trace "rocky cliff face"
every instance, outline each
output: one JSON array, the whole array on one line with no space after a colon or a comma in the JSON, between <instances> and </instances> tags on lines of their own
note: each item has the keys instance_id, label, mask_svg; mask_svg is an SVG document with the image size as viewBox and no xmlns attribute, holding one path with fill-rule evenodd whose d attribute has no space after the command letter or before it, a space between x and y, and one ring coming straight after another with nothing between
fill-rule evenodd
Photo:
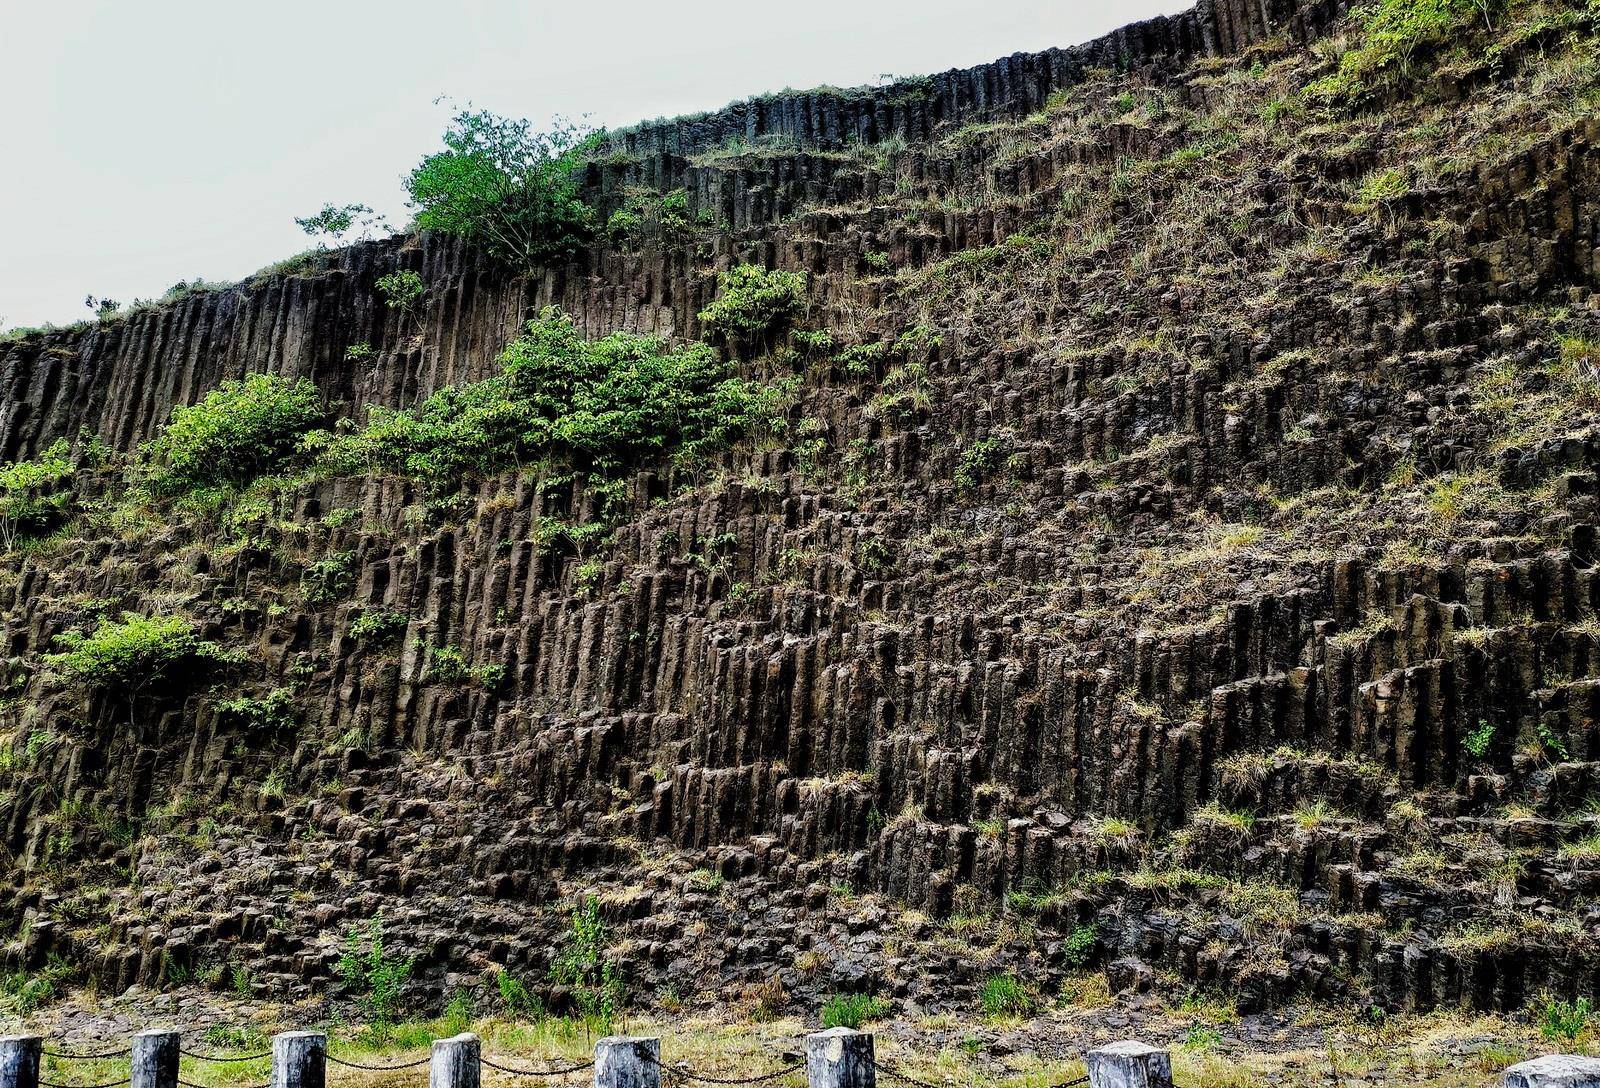
<instances>
[{"instance_id":1,"label":"rocky cliff face","mask_svg":"<svg viewBox=\"0 0 1600 1088\"><path fill-rule=\"evenodd\" d=\"M1573 6L1525 0L1426 48L1358 97L1306 94L1363 35L1338 4L1222 0L1094 42L871 91L788 94L621 133L587 180L602 209L640 189L684 189L703 220L691 237L599 244L569 266L515 277L445 239L406 236L332 253L99 325L0 343L0 457L17 460L74 437L80 511L58 532L10 551L0 581L8 682L1 824L14 878L0 893L11 964L42 971L56 956L102 989L243 978L261 994L294 997L326 988L345 928L382 913L394 945L417 953L421 991L478 985L497 966L540 981L574 896L598 893L638 1002L758 989L766 1002L855 989L958 1007L1003 969L1051 994L1086 970L1119 987L1225 985L1249 1006L1309 995L1410 1007L1514 1008L1541 994L1599 990L1600 580L1594 565L1600 397L1600 174L1593 19ZM444 499L383 474L320 480L250 513L121 503L87 436L128 452L224 379L261 371L311 377L338 416L484 376L527 316L557 304L595 337L619 329L695 338L719 271L742 261L809 273L808 337L733 348L746 374L801 377L784 441L740 445L698 475L644 463L629 482L629 515L604 543L553 543L546 525L593 523L599 502L585 483L507 471ZM137 707L62 687L40 663L59 635L121 610L189 615L244 661ZM415 269L427 288L415 315L385 308L376 278ZM405 637L377 645L352 627L378 608L405 617ZM263 720L229 704L283 690L290 710ZM467 672L442 676L432 651L459 649Z\"/></svg>"}]
</instances>

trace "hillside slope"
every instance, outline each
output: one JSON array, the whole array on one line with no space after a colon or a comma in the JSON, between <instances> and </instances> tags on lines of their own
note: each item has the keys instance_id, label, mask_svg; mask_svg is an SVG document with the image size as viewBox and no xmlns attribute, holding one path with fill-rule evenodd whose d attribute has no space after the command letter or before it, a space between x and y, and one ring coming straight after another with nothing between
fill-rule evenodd
<instances>
[{"instance_id":1,"label":"hillside slope","mask_svg":"<svg viewBox=\"0 0 1600 1088\"><path fill-rule=\"evenodd\" d=\"M588 194L607 214L682 188L693 216L672 230L619 230L568 266L516 278L450 240L412 235L303 258L230 288L204 289L94 327L24 335L0 343L0 457L60 462L59 521L8 542L0 593L8 660L0 812L13 878L0 892L10 966L103 989L205 983L291 999L329 990L345 931L381 915L391 945L417 955L417 988L442 994L506 970L543 986L572 902L597 893L635 1003L713 999L747 988L769 1003L870 988L926 1006L971 1007L984 980L1008 970L1046 996L1102 970L1113 989L1225 987L1247 1008L1308 996L1411 1008L1515 1009L1544 993L1600 995L1600 575L1594 566L1600 397L1600 176L1595 12L1554 0L1471 7L1395 47L1343 6L1226 0L1081 46L870 91L788 94L620 133L587 174ZM724 271L744 263L806 274L806 307L768 335L712 339L748 379L795 381L780 424L701 461L640 459L617 489L550 462L469 476L458 489L393 471L283 472L202 502L161 498L124 482L173 409L249 372L310 378L335 420L488 377L526 319L557 305L591 338L621 330L694 340ZM67 684L45 657L121 613L185 618L210 646L138 696ZM386 308L374 284L398 268L418 272L426 293L412 311Z\"/></svg>"}]
</instances>

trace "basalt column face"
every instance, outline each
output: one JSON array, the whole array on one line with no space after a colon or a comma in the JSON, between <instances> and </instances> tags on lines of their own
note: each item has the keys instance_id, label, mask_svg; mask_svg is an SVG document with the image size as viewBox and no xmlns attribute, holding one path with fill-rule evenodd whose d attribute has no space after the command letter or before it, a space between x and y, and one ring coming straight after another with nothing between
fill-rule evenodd
<instances>
[{"instance_id":1,"label":"basalt column face","mask_svg":"<svg viewBox=\"0 0 1600 1088\"><path fill-rule=\"evenodd\" d=\"M336 968L350 935L410 958L420 998L514 979L556 1009L599 994L667 1008L720 999L812 1009L834 994L973 1010L987 979L1010 977L1031 994L1216 988L1248 1009L1311 1000L1407 1009L1517 1010L1542 996L1599 996L1600 578L1595 566L1600 454L1600 204L1592 17L1572 6L1520 0L1387 59L1364 16L1332 2L1224 0L1077 45L875 88L787 93L615 133L581 175L606 231L560 267L513 270L454 238L412 234L328 252L90 325L0 339L0 457L9 463L0 517L0 843L14 879L0 889L6 967L110 991L244 984L274 1002L337 992ZM673 420L603 470L595 457L475 450L457 475L341 445L438 394L465 403L505 372L508 343L559 310L581 344L623 333L660 339L642 352L695 351L767 396L758 426L722 410L720 441L689 450ZM319 414L268 473L179 495L152 484L173 410L259 373L314 384ZM100 633L167 630L176 665L103 682L72 655ZM746 266L796 276L798 294L780 316L730 331L716 321ZM574 914L605 929L611 976L561 980ZM424 290L414 307L390 307L377 282L415 271ZM311 1035L284 1061L320 1088Z\"/></svg>"}]
</instances>

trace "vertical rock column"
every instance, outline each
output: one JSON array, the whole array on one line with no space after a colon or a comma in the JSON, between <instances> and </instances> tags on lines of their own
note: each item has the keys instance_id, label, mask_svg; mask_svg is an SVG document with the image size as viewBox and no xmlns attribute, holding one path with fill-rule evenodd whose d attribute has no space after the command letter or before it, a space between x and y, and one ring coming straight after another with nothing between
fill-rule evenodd
<instances>
[{"instance_id":1,"label":"vertical rock column","mask_svg":"<svg viewBox=\"0 0 1600 1088\"><path fill-rule=\"evenodd\" d=\"M0 1035L0 1088L38 1088L39 1074L42 1046L42 1037L33 1035Z\"/></svg>"},{"instance_id":2,"label":"vertical rock column","mask_svg":"<svg viewBox=\"0 0 1600 1088\"><path fill-rule=\"evenodd\" d=\"M270 1088L326 1088L326 1048L327 1038L325 1033L296 1031L281 1033L273 1037Z\"/></svg>"},{"instance_id":3,"label":"vertical rock column","mask_svg":"<svg viewBox=\"0 0 1600 1088\"><path fill-rule=\"evenodd\" d=\"M481 1042L475 1034L463 1033L454 1037L434 1041L431 1048L429 1070L429 1088L479 1088L481 1075Z\"/></svg>"},{"instance_id":4,"label":"vertical rock column","mask_svg":"<svg viewBox=\"0 0 1600 1088\"><path fill-rule=\"evenodd\" d=\"M170 1029L151 1029L134 1034L132 1042L130 1076L130 1088L177 1088L181 1037L178 1031Z\"/></svg>"},{"instance_id":5,"label":"vertical rock column","mask_svg":"<svg viewBox=\"0 0 1600 1088\"><path fill-rule=\"evenodd\" d=\"M1110 1044L1089 1052L1085 1058L1090 1088L1173 1088L1170 1059L1168 1052L1137 1041L1123 1041Z\"/></svg>"},{"instance_id":6,"label":"vertical rock column","mask_svg":"<svg viewBox=\"0 0 1600 1088\"><path fill-rule=\"evenodd\" d=\"M600 1039L595 1046L594 1080L596 1088L659 1088L660 1076L660 1039L652 1037L611 1036Z\"/></svg>"},{"instance_id":7,"label":"vertical rock column","mask_svg":"<svg viewBox=\"0 0 1600 1088\"><path fill-rule=\"evenodd\" d=\"M805 1036L805 1051L808 1088L875 1088L875 1041L871 1034L844 1027L838 1027Z\"/></svg>"}]
</instances>

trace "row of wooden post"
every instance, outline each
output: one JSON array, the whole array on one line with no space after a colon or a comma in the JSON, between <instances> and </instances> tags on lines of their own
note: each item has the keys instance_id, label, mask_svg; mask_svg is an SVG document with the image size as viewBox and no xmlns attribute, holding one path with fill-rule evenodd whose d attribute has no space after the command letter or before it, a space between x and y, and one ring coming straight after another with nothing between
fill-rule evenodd
<instances>
[{"instance_id":1,"label":"row of wooden post","mask_svg":"<svg viewBox=\"0 0 1600 1088\"><path fill-rule=\"evenodd\" d=\"M836 1028L805 1036L804 1057L808 1088L875 1088L878 1068L872 1034L845 1028ZM1085 1055L1089 1088L1174 1088L1169 1053L1132 1040L1099 1047ZM611 1036L595 1043L593 1070L594 1088L660 1088L662 1070L659 1038ZM270 1088L326 1088L327 1036L321 1032L294 1031L277 1034L272 1039ZM1504 1088L1600 1088L1600 1059L1557 1054L1521 1063L1505 1071ZM179 1088L180 1032L156 1029L134 1035L130 1057L130 1088ZM433 1042L428 1067L429 1088L480 1088L482 1065L480 1038L469 1033ZM43 1037L18 1035L0 1037L0 1088L39 1088ZM529 1071L529 1079L542 1079L540 1073Z\"/></svg>"}]
</instances>

